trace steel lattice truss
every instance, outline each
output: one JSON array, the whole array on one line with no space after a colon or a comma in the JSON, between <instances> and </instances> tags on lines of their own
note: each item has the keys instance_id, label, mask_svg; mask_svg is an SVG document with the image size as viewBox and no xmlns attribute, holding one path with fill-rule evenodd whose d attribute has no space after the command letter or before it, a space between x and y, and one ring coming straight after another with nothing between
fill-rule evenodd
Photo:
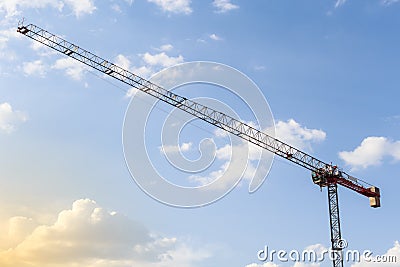
<instances>
[{"instance_id":1,"label":"steel lattice truss","mask_svg":"<svg viewBox=\"0 0 400 267\"><path fill-rule=\"evenodd\" d=\"M379 198L380 194L378 189L361 180L355 178L341 171L338 175L333 175L331 171L337 167L319 160L314 157L291 146L261 131L223 113L173 93L116 65L53 34L33 24L26 25L19 25L18 32L28 37L89 66L99 71L171 105L226 131L269 151L307 169L315 172L322 173L326 181L324 185L328 187L328 193L331 233L332 250L338 257L333 260L333 267L343 266L341 239L337 186L339 184L370 198ZM379 207L380 203L375 206Z\"/></svg>"},{"instance_id":2,"label":"steel lattice truss","mask_svg":"<svg viewBox=\"0 0 400 267\"><path fill-rule=\"evenodd\" d=\"M30 24L22 28L19 32L51 48L77 60L87 65L146 93L153 96L186 112L231 133L287 159L310 170L315 170L327 166L327 164L295 148L272 137L244 123L225 114L173 93L114 64L57 36L46 31L37 26Z\"/></svg>"},{"instance_id":3,"label":"steel lattice truss","mask_svg":"<svg viewBox=\"0 0 400 267\"><path fill-rule=\"evenodd\" d=\"M18 27L19 32L53 49L79 61L97 70L123 82L141 91L153 96L194 116L226 131L250 142L309 170L314 171L326 168L330 165L302 151L242 122L223 113L173 93L145 79L106 60L35 25L29 24L30 25ZM369 191L363 181L356 179L351 180L345 173L338 182L344 186L363 194L368 193Z\"/></svg>"},{"instance_id":4,"label":"steel lattice truss","mask_svg":"<svg viewBox=\"0 0 400 267\"><path fill-rule=\"evenodd\" d=\"M333 183L328 185L328 193L329 211L330 215L331 237L331 242L333 265L335 267L339 266L343 266L343 254L342 249L344 248L342 242L340 225L339 210L338 198L337 189L337 184Z\"/></svg>"}]
</instances>

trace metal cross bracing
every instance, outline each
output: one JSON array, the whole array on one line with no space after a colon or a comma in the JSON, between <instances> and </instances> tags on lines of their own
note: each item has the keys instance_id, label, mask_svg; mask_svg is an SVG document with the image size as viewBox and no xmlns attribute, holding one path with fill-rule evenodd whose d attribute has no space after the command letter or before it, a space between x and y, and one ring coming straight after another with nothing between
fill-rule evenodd
<instances>
[{"instance_id":1,"label":"metal cross bracing","mask_svg":"<svg viewBox=\"0 0 400 267\"><path fill-rule=\"evenodd\" d=\"M331 240L331 249L333 265L335 267L339 266L343 266L343 254L342 249L344 248L342 244L341 230L340 227L339 209L338 200L337 185L338 184L334 183L327 186L328 190L328 196L329 210L330 218Z\"/></svg>"},{"instance_id":2,"label":"metal cross bracing","mask_svg":"<svg viewBox=\"0 0 400 267\"><path fill-rule=\"evenodd\" d=\"M370 198L370 203L372 207L380 207L380 194L379 189L359 179L355 178L340 170L335 166L324 162L249 125L228 115L176 94L165 89L88 51L57 36L33 24L25 25L19 24L17 31L22 34L53 49L87 65L101 72L152 96L186 112L198 118L252 143L311 171L314 183L320 186L328 188L329 210L330 214L331 232L332 250L337 252L341 255L342 248L338 245L341 239L337 190L337 183ZM343 266L343 261L334 261L334 267L339 266Z\"/></svg>"}]
</instances>

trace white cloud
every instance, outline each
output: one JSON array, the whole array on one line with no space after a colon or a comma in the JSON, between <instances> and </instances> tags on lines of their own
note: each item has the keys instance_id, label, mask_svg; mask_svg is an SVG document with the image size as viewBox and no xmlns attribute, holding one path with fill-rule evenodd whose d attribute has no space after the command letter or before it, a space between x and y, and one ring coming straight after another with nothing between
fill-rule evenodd
<instances>
[{"instance_id":1,"label":"white cloud","mask_svg":"<svg viewBox=\"0 0 400 267\"><path fill-rule=\"evenodd\" d=\"M64 0L67 5L72 9L75 14L76 17L79 17L85 14L92 14L96 9L93 0Z\"/></svg>"},{"instance_id":2,"label":"white cloud","mask_svg":"<svg viewBox=\"0 0 400 267\"><path fill-rule=\"evenodd\" d=\"M230 0L215 0L213 1L213 5L216 9L216 12L219 13L224 13L232 10L240 8L238 7L240 6L231 3Z\"/></svg>"},{"instance_id":3,"label":"white cloud","mask_svg":"<svg viewBox=\"0 0 400 267\"><path fill-rule=\"evenodd\" d=\"M129 59L125 56L121 54L116 57L115 61L116 65L117 65L127 70L131 70L134 73L140 76L147 76L153 72L152 66L156 68L162 67L163 68L172 66L183 62L184 60L182 55L175 57L169 56L164 52L156 54L151 54L147 52L141 56L145 66L137 67L131 67L131 63ZM165 50L171 49L173 45L164 45L160 47Z\"/></svg>"},{"instance_id":4,"label":"white cloud","mask_svg":"<svg viewBox=\"0 0 400 267\"><path fill-rule=\"evenodd\" d=\"M324 131L315 129L309 129L301 125L293 119L289 119L287 122L281 121L276 122L276 137L280 140L286 143L299 149L307 149L311 150L311 143L317 143L322 141L326 139L326 134Z\"/></svg>"},{"instance_id":5,"label":"white cloud","mask_svg":"<svg viewBox=\"0 0 400 267\"><path fill-rule=\"evenodd\" d=\"M121 6L122 5L116 4L112 4L111 7L114 11L118 13L122 13L123 12ZM124 2L126 2L130 7L133 4L134 0L124 0Z\"/></svg>"},{"instance_id":6,"label":"white cloud","mask_svg":"<svg viewBox=\"0 0 400 267\"><path fill-rule=\"evenodd\" d=\"M296 262L293 266L294 267L318 267L321 265L318 263L312 263L308 264L300 262Z\"/></svg>"},{"instance_id":7,"label":"white cloud","mask_svg":"<svg viewBox=\"0 0 400 267\"><path fill-rule=\"evenodd\" d=\"M147 52L143 55L143 59L145 63L152 66L156 66L169 67L175 65L184 61L183 55L179 55L178 57L172 57L168 56L165 52L162 52L158 54L153 55Z\"/></svg>"},{"instance_id":8,"label":"white cloud","mask_svg":"<svg viewBox=\"0 0 400 267\"><path fill-rule=\"evenodd\" d=\"M0 131L7 133L12 133L15 129L17 124L27 121L27 117L23 112L19 111L13 110L12 106L8 103L6 102L1 104L0 105Z\"/></svg>"},{"instance_id":9,"label":"white cloud","mask_svg":"<svg viewBox=\"0 0 400 267\"><path fill-rule=\"evenodd\" d=\"M387 260L390 256L393 261L394 257L396 260L396 262L380 262L373 256L378 254L376 253L373 254L371 259L368 261L364 258L358 263L352 265L352 267L393 267L400 266L399 264L400 256L400 245L399 241L395 241L394 246L387 251L384 255L380 255L381 257L380 259L382 260L382 256L385 256Z\"/></svg>"},{"instance_id":10,"label":"white cloud","mask_svg":"<svg viewBox=\"0 0 400 267\"><path fill-rule=\"evenodd\" d=\"M200 186L206 185L223 177L222 181L214 189L226 189L226 187L232 184L232 181L238 180L238 177L242 177L244 180L249 181L253 179L255 175L259 175L258 168L263 168L263 161L258 162L261 157L262 150L263 149L253 144L249 143L244 140L240 140L240 143L232 145L228 144L217 149L216 154L216 158L222 163L217 170L213 171L208 174L203 176L197 175L190 175L189 180ZM218 137L222 137L223 135L218 134Z\"/></svg>"},{"instance_id":11,"label":"white cloud","mask_svg":"<svg viewBox=\"0 0 400 267\"><path fill-rule=\"evenodd\" d=\"M400 0L380 0L380 1L383 5L387 5L388 6L392 4L394 4L400 1ZM346 0L336 0L335 4L335 8L338 8L345 4L348 1Z\"/></svg>"},{"instance_id":12,"label":"white cloud","mask_svg":"<svg viewBox=\"0 0 400 267\"><path fill-rule=\"evenodd\" d=\"M130 71L136 75L147 78L148 77L153 73L153 70L151 68L151 67L144 66L138 67L132 67L131 65L131 61L125 56L121 54L119 54L115 59L115 64L126 70Z\"/></svg>"},{"instance_id":13,"label":"white cloud","mask_svg":"<svg viewBox=\"0 0 400 267\"><path fill-rule=\"evenodd\" d=\"M54 50L53 50L41 43L32 40L32 42L30 46L32 50L34 50L37 54L38 56L43 57L49 57L49 56L58 54L58 52Z\"/></svg>"},{"instance_id":14,"label":"white cloud","mask_svg":"<svg viewBox=\"0 0 400 267\"><path fill-rule=\"evenodd\" d=\"M22 37L15 29L15 27L12 27L12 28L0 30L0 60L1 58L4 64L5 62L3 61L13 61L17 56L15 52L9 49L8 48L8 44L11 40L20 38Z\"/></svg>"},{"instance_id":15,"label":"white cloud","mask_svg":"<svg viewBox=\"0 0 400 267\"><path fill-rule=\"evenodd\" d=\"M56 221L48 225L39 225L31 219L22 217L15 217L10 219L6 230L7 236L0 240L0 267L25 267L32 266L51 267L55 266L60 267L86 266L97 267L137 266L150 267L181 266L192 266L194 262L203 260L210 257L210 253L204 249L195 250L176 238L162 236L152 233L142 224L132 220L125 216L116 212L110 212L98 205L95 201L87 199L81 199L74 202L71 209L61 211L58 215ZM13 239L12 243L4 239Z\"/></svg>"},{"instance_id":16,"label":"white cloud","mask_svg":"<svg viewBox=\"0 0 400 267\"><path fill-rule=\"evenodd\" d=\"M52 68L61 70L65 70L67 75L71 77L72 79L77 80L81 80L83 76L84 71L88 69L88 67L84 65L84 64L77 61L72 58L61 58L63 59L58 59L54 65L53 64Z\"/></svg>"},{"instance_id":17,"label":"white cloud","mask_svg":"<svg viewBox=\"0 0 400 267\"><path fill-rule=\"evenodd\" d=\"M323 253L328 250L328 248L321 244L315 244L313 245L308 246L304 249L310 251L314 251L319 257L321 254L321 257Z\"/></svg>"},{"instance_id":18,"label":"white cloud","mask_svg":"<svg viewBox=\"0 0 400 267\"><path fill-rule=\"evenodd\" d=\"M14 0L12 1L0 1L0 11L6 14L6 17L10 17L17 16L21 14L21 10L29 8L33 9L37 9L49 7L56 8L61 12L64 6L68 6L74 13L77 18L85 14L92 14L96 9L93 0Z\"/></svg>"},{"instance_id":19,"label":"white cloud","mask_svg":"<svg viewBox=\"0 0 400 267\"><path fill-rule=\"evenodd\" d=\"M121 7L117 4L113 4L111 7L114 11L118 13L122 13L122 11Z\"/></svg>"},{"instance_id":20,"label":"white cloud","mask_svg":"<svg viewBox=\"0 0 400 267\"><path fill-rule=\"evenodd\" d=\"M279 265L269 262L262 264L258 264L254 263L244 266L246 267L279 267Z\"/></svg>"},{"instance_id":21,"label":"white cloud","mask_svg":"<svg viewBox=\"0 0 400 267\"><path fill-rule=\"evenodd\" d=\"M170 44L165 44L161 46L158 50L163 51L169 51L173 49L173 46Z\"/></svg>"},{"instance_id":22,"label":"white cloud","mask_svg":"<svg viewBox=\"0 0 400 267\"><path fill-rule=\"evenodd\" d=\"M266 67L263 65L256 65L255 67L254 65L254 70L257 71L262 71L266 70Z\"/></svg>"},{"instance_id":23,"label":"white cloud","mask_svg":"<svg viewBox=\"0 0 400 267\"><path fill-rule=\"evenodd\" d=\"M168 67L184 62L184 59L182 55L176 57L168 56L164 51L171 50L174 47L170 44L165 44L156 50L164 50L157 54L151 54L148 52L140 55L142 60L142 66L138 67L132 66L131 62L127 56L120 54L115 58L115 64L123 68L130 71L136 75L147 79L157 71L162 70L160 69ZM127 92L126 97L129 98L136 94L136 90L132 88Z\"/></svg>"},{"instance_id":24,"label":"white cloud","mask_svg":"<svg viewBox=\"0 0 400 267\"><path fill-rule=\"evenodd\" d=\"M31 46L30 46L34 51L38 51L44 48L45 48L47 47L43 44L36 41L32 41Z\"/></svg>"},{"instance_id":25,"label":"white cloud","mask_svg":"<svg viewBox=\"0 0 400 267\"><path fill-rule=\"evenodd\" d=\"M189 0L149 0L147 1L155 4L165 12L179 14L177 13L189 14L193 11L191 7L190 8L191 1Z\"/></svg>"},{"instance_id":26,"label":"white cloud","mask_svg":"<svg viewBox=\"0 0 400 267\"><path fill-rule=\"evenodd\" d=\"M121 54L120 54L116 57L115 62L115 64L120 67L126 70L129 70L130 68L131 63L129 59L125 56Z\"/></svg>"},{"instance_id":27,"label":"white cloud","mask_svg":"<svg viewBox=\"0 0 400 267\"><path fill-rule=\"evenodd\" d=\"M127 91L127 92L125 96L126 98L130 98L136 95L137 91L138 93L139 91L137 88L133 87L131 88Z\"/></svg>"},{"instance_id":28,"label":"white cloud","mask_svg":"<svg viewBox=\"0 0 400 267\"><path fill-rule=\"evenodd\" d=\"M210 39L217 41L223 40L222 39L222 38L214 33L215 34L211 34L210 37L209 35Z\"/></svg>"},{"instance_id":29,"label":"white cloud","mask_svg":"<svg viewBox=\"0 0 400 267\"><path fill-rule=\"evenodd\" d=\"M225 137L229 135L228 132L220 128L216 128L214 131L214 135L217 137Z\"/></svg>"},{"instance_id":30,"label":"white cloud","mask_svg":"<svg viewBox=\"0 0 400 267\"><path fill-rule=\"evenodd\" d=\"M257 173L257 166L251 161L250 157L243 157L247 152L247 145L240 146L236 146L232 148L231 146L226 147L226 150L234 150L238 151L233 154L232 158L227 160L216 170L211 172L207 175L202 176L198 175L190 175L189 180L197 185L201 186L206 185L223 177L223 180L214 187L214 189L226 189L230 185L232 185L232 181L237 181L240 176L246 181L250 182ZM220 159L218 155L221 151L217 150L217 158ZM251 147L252 145L248 145Z\"/></svg>"},{"instance_id":31,"label":"white cloud","mask_svg":"<svg viewBox=\"0 0 400 267\"><path fill-rule=\"evenodd\" d=\"M6 29L0 30L0 48L1 50L6 48L7 47L7 43L12 39L20 38L21 36L21 34L17 33L15 29L16 28L8 28L10 29ZM0 4L1 6L1 2Z\"/></svg>"},{"instance_id":32,"label":"white cloud","mask_svg":"<svg viewBox=\"0 0 400 267\"><path fill-rule=\"evenodd\" d=\"M180 147L181 151L186 152L184 151L189 151L191 149L192 145L192 143L190 142L188 143L183 143Z\"/></svg>"},{"instance_id":33,"label":"white cloud","mask_svg":"<svg viewBox=\"0 0 400 267\"><path fill-rule=\"evenodd\" d=\"M189 151L192 147L192 142L187 142L189 143L181 143L183 144L178 146L172 145L167 145L160 147L159 148L161 153L164 154L174 153L185 152Z\"/></svg>"},{"instance_id":34,"label":"white cloud","mask_svg":"<svg viewBox=\"0 0 400 267\"><path fill-rule=\"evenodd\" d=\"M343 5L347 0L337 0L335 4L335 8L337 8Z\"/></svg>"},{"instance_id":35,"label":"white cloud","mask_svg":"<svg viewBox=\"0 0 400 267\"><path fill-rule=\"evenodd\" d=\"M46 74L45 66L41 60L35 60L37 61L27 62L23 63L23 70L25 74L30 76L33 75L37 75L40 77L44 77Z\"/></svg>"},{"instance_id":36,"label":"white cloud","mask_svg":"<svg viewBox=\"0 0 400 267\"><path fill-rule=\"evenodd\" d=\"M363 140L359 146L352 151L345 151L339 152L339 157L344 160L347 165L351 166L353 170L364 168L364 169L370 166L376 166L382 164L384 157L391 157L396 161L400 160L400 141L391 141L384 137L368 137Z\"/></svg>"},{"instance_id":37,"label":"white cloud","mask_svg":"<svg viewBox=\"0 0 400 267\"><path fill-rule=\"evenodd\" d=\"M399 2L400 0L384 0L381 2L385 5L389 5Z\"/></svg>"},{"instance_id":38,"label":"white cloud","mask_svg":"<svg viewBox=\"0 0 400 267\"><path fill-rule=\"evenodd\" d=\"M205 185L224 177L219 184L221 187L228 186L233 180L237 180L239 176L247 181L251 181L255 176L257 180L263 180L262 175L268 173L267 166L270 154L262 156L263 149L240 138L239 143L232 145L231 144L218 148L216 152L216 158L222 163L217 170L213 171L206 175L193 175L189 177L189 180L199 185ZM275 132L277 137L281 140L300 149L306 148L311 149L311 144L323 141L327 135L322 130L310 129L302 126L294 120L290 118L287 122L279 121L276 124L276 128ZM215 137L227 137L227 132L220 129L214 131ZM259 128L252 122L245 122L249 125L255 128ZM270 132L270 129L265 129L264 132Z\"/></svg>"},{"instance_id":39,"label":"white cloud","mask_svg":"<svg viewBox=\"0 0 400 267\"><path fill-rule=\"evenodd\" d=\"M62 1L54 0L15 0L9 1L5 0L7 1L1 1L0 4L0 11L6 13L6 17L8 17L17 16L21 14L21 9L28 8L35 8L33 9L44 8L50 6L59 10L63 8L64 4Z\"/></svg>"},{"instance_id":40,"label":"white cloud","mask_svg":"<svg viewBox=\"0 0 400 267\"><path fill-rule=\"evenodd\" d=\"M150 77L153 73L153 71L150 67L142 66L140 67L136 67L132 68L132 72L137 75L141 77L146 78Z\"/></svg>"}]
</instances>

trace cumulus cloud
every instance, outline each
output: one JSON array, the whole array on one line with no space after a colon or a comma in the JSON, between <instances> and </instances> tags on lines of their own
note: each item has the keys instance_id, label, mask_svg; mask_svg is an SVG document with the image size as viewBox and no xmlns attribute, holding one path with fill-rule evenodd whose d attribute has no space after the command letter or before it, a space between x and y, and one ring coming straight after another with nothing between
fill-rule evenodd
<instances>
[{"instance_id":1,"label":"cumulus cloud","mask_svg":"<svg viewBox=\"0 0 400 267\"><path fill-rule=\"evenodd\" d=\"M360 169L364 169L370 166L375 166L380 165L385 157L390 157L396 161L400 160L400 141L393 141L388 139L384 137L376 137L372 136L364 139L359 146L352 151L345 151L339 152L339 157L344 160L347 165L351 166L353 170Z\"/></svg>"},{"instance_id":2,"label":"cumulus cloud","mask_svg":"<svg viewBox=\"0 0 400 267\"><path fill-rule=\"evenodd\" d=\"M34 51L38 51L44 48L47 49L47 47L43 44L36 41L32 41L31 46L30 46Z\"/></svg>"},{"instance_id":3,"label":"cumulus cloud","mask_svg":"<svg viewBox=\"0 0 400 267\"><path fill-rule=\"evenodd\" d=\"M210 39L217 41L223 40L222 39L222 38L214 33L215 34L211 34L210 37L209 35Z\"/></svg>"},{"instance_id":4,"label":"cumulus cloud","mask_svg":"<svg viewBox=\"0 0 400 267\"><path fill-rule=\"evenodd\" d=\"M173 49L173 46L170 44L165 44L161 46L158 50L163 51L169 51Z\"/></svg>"},{"instance_id":5,"label":"cumulus cloud","mask_svg":"<svg viewBox=\"0 0 400 267\"><path fill-rule=\"evenodd\" d=\"M4 29L0 30L0 49L4 49L7 47L7 43L12 39L16 38L20 38L21 36L20 34L16 32L15 28L11 28L7 29ZM0 4L1 6L1 2Z\"/></svg>"},{"instance_id":6,"label":"cumulus cloud","mask_svg":"<svg viewBox=\"0 0 400 267\"><path fill-rule=\"evenodd\" d=\"M86 69L87 71L88 67L82 63L81 63L77 61L72 58L61 58L63 59L58 59L52 67L52 68L60 70L65 70L66 74L70 77L75 80L81 80Z\"/></svg>"},{"instance_id":7,"label":"cumulus cloud","mask_svg":"<svg viewBox=\"0 0 400 267\"><path fill-rule=\"evenodd\" d=\"M115 64L122 68L126 70L129 70L131 65L131 63L129 59L125 56L121 54L117 55L117 56L115 60Z\"/></svg>"},{"instance_id":8,"label":"cumulus cloud","mask_svg":"<svg viewBox=\"0 0 400 267\"><path fill-rule=\"evenodd\" d=\"M129 59L125 56L121 54L116 57L115 61L116 65L117 65L127 70L129 70L138 75L147 77L148 75L161 68L169 67L183 62L184 60L182 55L175 57L169 56L164 52L156 54L151 54L147 52L141 55L144 65L140 67L131 67L131 63ZM165 51L172 49L172 45L164 45L159 48Z\"/></svg>"},{"instance_id":9,"label":"cumulus cloud","mask_svg":"<svg viewBox=\"0 0 400 267\"><path fill-rule=\"evenodd\" d=\"M135 74L142 77L149 77L153 72L153 70L149 67L145 66L137 67L131 66L131 62L125 55L119 54L115 59L115 64L126 70L130 71Z\"/></svg>"},{"instance_id":10,"label":"cumulus cloud","mask_svg":"<svg viewBox=\"0 0 400 267\"><path fill-rule=\"evenodd\" d=\"M165 12L169 13L180 14L178 13L187 14L185 15L191 14L193 10L192 11L191 5L190 7L191 1L189 0L148 0L148 2L156 4L159 8Z\"/></svg>"},{"instance_id":11,"label":"cumulus cloud","mask_svg":"<svg viewBox=\"0 0 400 267\"><path fill-rule=\"evenodd\" d=\"M76 17L79 17L85 14L92 14L96 9L93 0L64 0L67 5L72 9Z\"/></svg>"},{"instance_id":12,"label":"cumulus cloud","mask_svg":"<svg viewBox=\"0 0 400 267\"><path fill-rule=\"evenodd\" d=\"M238 9L239 7L238 5L232 4L230 0L215 0L213 1L213 5L216 9L216 12L219 13L225 13L232 10Z\"/></svg>"},{"instance_id":13,"label":"cumulus cloud","mask_svg":"<svg viewBox=\"0 0 400 267\"><path fill-rule=\"evenodd\" d=\"M0 131L3 132L7 133L11 133L15 130L17 125L27 120L27 116L22 112L21 111L13 110L12 106L8 103L6 102L1 104L0 105Z\"/></svg>"},{"instance_id":14,"label":"cumulus cloud","mask_svg":"<svg viewBox=\"0 0 400 267\"><path fill-rule=\"evenodd\" d=\"M113 266L141 266L145 267L180 266L192 266L193 262L203 260L211 255L205 250L200 248L199 254L183 242L179 242L177 238L161 236L150 232L147 228L140 223L132 220L125 216L116 212L110 212L98 205L95 201L88 199L81 199L74 202L71 209L64 210L59 213L55 222L48 225L38 225L31 219L23 217L14 217L10 219L8 225L7 238L14 241L7 243L8 247L4 246L6 241L1 238L0 253L0 266L5 267L51 267L61 267L84 266L98 267Z\"/></svg>"},{"instance_id":15,"label":"cumulus cloud","mask_svg":"<svg viewBox=\"0 0 400 267\"><path fill-rule=\"evenodd\" d=\"M151 54L148 52L141 54L142 66L136 67L137 66L132 66L131 62L127 56L120 54L116 56L115 60L115 64L139 76L144 78L148 78L156 72L164 68L172 66L179 63L183 63L184 59L182 55L176 56L178 57L169 56L164 52L172 49L174 47L170 44L166 44L161 46L158 50L164 50L157 54ZM135 95L138 90L134 88L130 88L125 96L129 98Z\"/></svg>"},{"instance_id":16,"label":"cumulus cloud","mask_svg":"<svg viewBox=\"0 0 400 267\"><path fill-rule=\"evenodd\" d=\"M187 142L189 143L181 143L183 144L178 146L176 145L166 145L159 147L161 153L164 154L174 153L185 152L189 151L192 147L193 143L191 142Z\"/></svg>"},{"instance_id":17,"label":"cumulus cloud","mask_svg":"<svg viewBox=\"0 0 400 267\"><path fill-rule=\"evenodd\" d=\"M131 62L127 56L120 54L116 56L115 60L115 64L126 70L130 71L135 74L139 76L144 78L148 78L156 72L162 68L169 67L178 63L183 62L183 56L173 57L168 56L164 51L158 54L153 55L147 52L147 53L140 55L142 59L143 66L138 67L132 66ZM135 88L130 88L125 96L129 98L135 95L138 89ZM160 49L167 50L172 49L172 45L168 44L160 47Z\"/></svg>"},{"instance_id":18,"label":"cumulus cloud","mask_svg":"<svg viewBox=\"0 0 400 267\"><path fill-rule=\"evenodd\" d=\"M225 186L230 185L232 180L237 180L240 176L246 181L250 181L255 178L259 181L263 179L261 176L268 172L266 163L268 163L267 156L272 157L271 154L264 155L264 159L260 160L262 156L263 149L242 139L238 139L240 143L230 144L217 148L216 155L217 162L222 162L218 169L211 172L206 175L192 175L188 179L198 185L205 185L224 177L223 182L218 185ZM302 126L293 119L286 121L277 121L275 133L277 138L294 146L301 149L311 149L313 144L323 141L327 135L323 130L309 129ZM215 138L224 138L228 136L227 132L217 128L214 133ZM245 122L254 128L259 128L252 122ZM264 129L264 132L271 132L270 129Z\"/></svg>"},{"instance_id":19,"label":"cumulus cloud","mask_svg":"<svg viewBox=\"0 0 400 267\"><path fill-rule=\"evenodd\" d=\"M17 33L14 26L13 28L5 29L1 29L0 32L0 59L2 59L2 61L13 61L17 56L15 52L7 48L10 46L8 45L10 41L14 39L21 38L21 34Z\"/></svg>"},{"instance_id":20,"label":"cumulus cloud","mask_svg":"<svg viewBox=\"0 0 400 267\"><path fill-rule=\"evenodd\" d=\"M141 77L147 78L151 76L154 72L154 70L150 67L146 66L142 66L140 67L133 67L132 70L133 73Z\"/></svg>"},{"instance_id":21,"label":"cumulus cloud","mask_svg":"<svg viewBox=\"0 0 400 267\"><path fill-rule=\"evenodd\" d=\"M40 77L44 77L46 73L46 71L45 66L41 60L35 60L37 61L27 62L23 63L23 70L25 74L29 76L36 75Z\"/></svg>"},{"instance_id":22,"label":"cumulus cloud","mask_svg":"<svg viewBox=\"0 0 400 267\"><path fill-rule=\"evenodd\" d=\"M143 59L145 63L152 66L156 66L169 67L175 65L184 61L183 55L179 55L178 57L172 57L168 56L165 52L158 53L153 55L147 52L143 55Z\"/></svg>"},{"instance_id":23,"label":"cumulus cloud","mask_svg":"<svg viewBox=\"0 0 400 267\"><path fill-rule=\"evenodd\" d=\"M316 129L309 129L301 125L293 119L289 119L288 121L278 121L275 126L276 126L276 137L282 141L287 143L299 149L306 149L311 150L311 146L313 143L317 143L325 140L326 134L324 131Z\"/></svg>"},{"instance_id":24,"label":"cumulus cloud","mask_svg":"<svg viewBox=\"0 0 400 267\"><path fill-rule=\"evenodd\" d=\"M215 189L224 189L240 177L247 181L251 181L254 176L258 174L257 169L263 167L261 161L258 166L257 162L261 157L261 148L253 144L243 141L239 144L231 145L226 145L216 150L216 158L222 162L222 163L217 170L213 171L206 175L190 175L189 180L200 186L206 185L223 177L223 182L219 183Z\"/></svg>"},{"instance_id":25,"label":"cumulus cloud","mask_svg":"<svg viewBox=\"0 0 400 267\"><path fill-rule=\"evenodd\" d=\"M55 8L61 12L65 6L69 7L74 13L77 18L85 14L92 14L96 9L93 0L14 0L12 1L0 1L0 11L6 14L6 17L10 17L17 16L21 14L21 10L30 8L31 9L37 9L49 7Z\"/></svg>"},{"instance_id":26,"label":"cumulus cloud","mask_svg":"<svg viewBox=\"0 0 400 267\"><path fill-rule=\"evenodd\" d=\"M214 188L218 190L225 189L241 178L249 182L254 178L259 181L263 180L268 171L269 157L273 157L270 153L265 154L261 148L240 138L234 137L233 142L217 148L215 155L218 163L219 163L218 168L205 175L191 175L188 180L199 186L202 186L218 180L218 182ZM214 138L226 138L229 134L221 129L216 129L214 132ZM252 122L245 122L255 128L258 127Z\"/></svg>"},{"instance_id":27,"label":"cumulus cloud","mask_svg":"<svg viewBox=\"0 0 400 267\"><path fill-rule=\"evenodd\" d=\"M382 256L386 257L386 259L392 258L392 262L379 262L372 254L372 258L368 259L364 258L358 263L352 265L352 267L392 267L399 266L400 252L400 245L399 241L395 241L395 242L392 248L388 249L386 253L384 255L380 255L381 257L380 259L382 260ZM394 257L396 260L396 262L393 262Z\"/></svg>"},{"instance_id":28,"label":"cumulus cloud","mask_svg":"<svg viewBox=\"0 0 400 267\"><path fill-rule=\"evenodd\" d=\"M64 5L63 1L53 0L14 0L12 1L1 1L0 4L0 11L6 13L7 18L8 17L16 16L21 14L21 9L28 8L35 8L33 9L44 8L50 6L54 8L56 8L60 10L62 9Z\"/></svg>"}]
</instances>

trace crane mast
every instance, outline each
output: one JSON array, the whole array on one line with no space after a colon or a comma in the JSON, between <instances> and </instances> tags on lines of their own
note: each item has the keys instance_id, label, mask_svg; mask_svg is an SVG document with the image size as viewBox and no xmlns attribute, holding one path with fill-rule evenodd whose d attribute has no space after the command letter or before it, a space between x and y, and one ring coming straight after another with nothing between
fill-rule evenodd
<instances>
[{"instance_id":1,"label":"crane mast","mask_svg":"<svg viewBox=\"0 0 400 267\"><path fill-rule=\"evenodd\" d=\"M342 171L336 166L322 161L306 153L232 117L206 106L169 91L88 51L57 36L33 24L26 25L20 24L17 31L22 34L59 52L64 54L122 82L154 97L211 124L275 154L311 171L313 182L321 187L327 187L329 206L331 237L331 246L332 252L336 254L333 258L333 267L343 266L342 250L338 199L337 184L341 185L350 189L369 198L371 207L380 207L380 193L379 188L373 186Z\"/></svg>"}]
</instances>

